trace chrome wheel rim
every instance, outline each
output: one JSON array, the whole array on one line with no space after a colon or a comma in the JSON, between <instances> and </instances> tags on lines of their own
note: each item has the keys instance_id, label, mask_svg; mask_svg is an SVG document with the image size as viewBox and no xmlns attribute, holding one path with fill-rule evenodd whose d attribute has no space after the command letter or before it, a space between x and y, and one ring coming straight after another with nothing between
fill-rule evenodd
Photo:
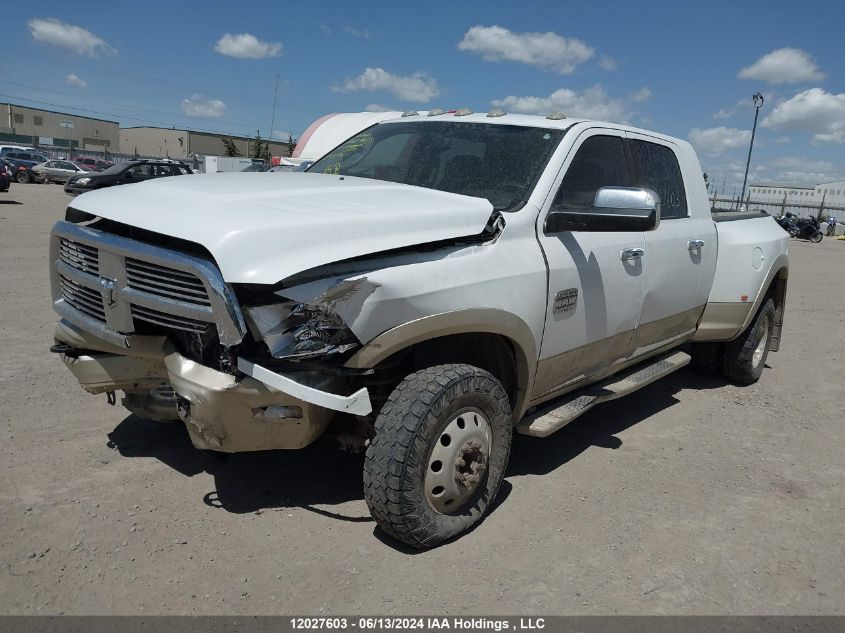
<instances>
[{"instance_id":1,"label":"chrome wheel rim","mask_svg":"<svg viewBox=\"0 0 845 633\"><path fill-rule=\"evenodd\" d=\"M490 424L487 418L479 409L472 407L457 412L436 438L428 459L424 481L424 488L427 501L433 510L441 514L452 514L460 511L474 495L486 478L492 441L492 433Z\"/></svg>"},{"instance_id":2,"label":"chrome wheel rim","mask_svg":"<svg viewBox=\"0 0 845 633\"><path fill-rule=\"evenodd\" d=\"M761 329L761 335L756 348L753 354L752 361L754 368L758 367L762 361L767 347L769 328L769 320L767 317L763 323Z\"/></svg>"}]
</instances>

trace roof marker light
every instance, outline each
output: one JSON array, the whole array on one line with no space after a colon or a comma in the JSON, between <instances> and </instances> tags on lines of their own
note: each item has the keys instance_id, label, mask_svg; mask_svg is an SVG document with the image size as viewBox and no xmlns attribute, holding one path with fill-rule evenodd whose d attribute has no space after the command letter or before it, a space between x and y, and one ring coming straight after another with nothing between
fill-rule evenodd
<instances>
[{"instance_id":1,"label":"roof marker light","mask_svg":"<svg viewBox=\"0 0 845 633\"><path fill-rule=\"evenodd\" d=\"M547 115L545 119L554 120L562 120L567 118L566 114L562 112L554 112Z\"/></svg>"},{"instance_id":2,"label":"roof marker light","mask_svg":"<svg viewBox=\"0 0 845 633\"><path fill-rule=\"evenodd\" d=\"M471 109L467 108L461 108L455 111L454 116L466 116L474 113Z\"/></svg>"},{"instance_id":3,"label":"roof marker light","mask_svg":"<svg viewBox=\"0 0 845 633\"><path fill-rule=\"evenodd\" d=\"M438 116L446 113L445 109L439 108L435 108L431 110L430 110L428 114L428 116Z\"/></svg>"},{"instance_id":4,"label":"roof marker light","mask_svg":"<svg viewBox=\"0 0 845 633\"><path fill-rule=\"evenodd\" d=\"M501 109L497 108L494 108L488 112L486 116L491 118L495 118L503 116L505 116L507 113Z\"/></svg>"},{"instance_id":5,"label":"roof marker light","mask_svg":"<svg viewBox=\"0 0 845 633\"><path fill-rule=\"evenodd\" d=\"M401 117L419 116L419 112L415 111L406 111L402 113Z\"/></svg>"}]
</instances>

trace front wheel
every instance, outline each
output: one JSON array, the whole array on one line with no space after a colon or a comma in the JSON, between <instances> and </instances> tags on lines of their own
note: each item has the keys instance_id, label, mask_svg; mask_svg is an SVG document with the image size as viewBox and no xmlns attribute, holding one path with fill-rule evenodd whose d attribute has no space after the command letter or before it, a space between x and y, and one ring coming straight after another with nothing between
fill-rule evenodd
<instances>
[{"instance_id":1,"label":"front wheel","mask_svg":"<svg viewBox=\"0 0 845 633\"><path fill-rule=\"evenodd\" d=\"M817 243L821 242L823 238L823 233L819 230L818 230L809 238L812 243Z\"/></svg>"},{"instance_id":2,"label":"front wheel","mask_svg":"<svg viewBox=\"0 0 845 633\"><path fill-rule=\"evenodd\" d=\"M382 529L395 538L415 548L433 547L467 531L481 520L495 498L501 484L509 457L512 435L512 419L509 399L501 383L487 371L465 364L448 364L421 370L406 377L387 399L375 423L375 435L366 453L363 478L365 498L371 513Z\"/></svg>"},{"instance_id":3,"label":"front wheel","mask_svg":"<svg viewBox=\"0 0 845 633\"><path fill-rule=\"evenodd\" d=\"M725 344L722 356L722 365L723 375L730 380L742 384L752 384L758 381L762 373L769 350L774 327L775 313L775 305L773 299L767 299L763 304L752 323L735 339Z\"/></svg>"}]
</instances>

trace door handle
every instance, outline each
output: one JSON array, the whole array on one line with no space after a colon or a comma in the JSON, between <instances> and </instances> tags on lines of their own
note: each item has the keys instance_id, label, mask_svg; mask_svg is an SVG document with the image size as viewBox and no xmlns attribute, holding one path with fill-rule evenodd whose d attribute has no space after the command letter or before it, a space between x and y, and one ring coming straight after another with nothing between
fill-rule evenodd
<instances>
[{"instance_id":1,"label":"door handle","mask_svg":"<svg viewBox=\"0 0 845 633\"><path fill-rule=\"evenodd\" d=\"M700 249L705 245L705 241L698 239L694 240L687 241L687 247L689 251Z\"/></svg>"},{"instance_id":2,"label":"door handle","mask_svg":"<svg viewBox=\"0 0 845 633\"><path fill-rule=\"evenodd\" d=\"M642 258L646 252L641 248L627 248L622 250L620 255L622 260L633 260Z\"/></svg>"}]
</instances>

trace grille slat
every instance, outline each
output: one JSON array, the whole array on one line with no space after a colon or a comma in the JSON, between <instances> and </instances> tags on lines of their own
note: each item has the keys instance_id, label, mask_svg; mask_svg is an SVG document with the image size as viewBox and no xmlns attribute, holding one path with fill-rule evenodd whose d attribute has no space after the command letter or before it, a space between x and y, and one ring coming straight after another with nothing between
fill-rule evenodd
<instances>
[{"instance_id":1,"label":"grille slat","mask_svg":"<svg viewBox=\"0 0 845 633\"><path fill-rule=\"evenodd\" d=\"M131 308L133 318L166 327L170 327L182 330L200 333L205 333L209 327L208 323L185 317L164 313L157 310L135 305Z\"/></svg>"},{"instance_id":2,"label":"grille slat","mask_svg":"<svg viewBox=\"0 0 845 633\"><path fill-rule=\"evenodd\" d=\"M105 312L102 303L102 299L98 292L80 285L60 275L60 280L63 299L77 310L102 322L106 322Z\"/></svg>"},{"instance_id":3,"label":"grille slat","mask_svg":"<svg viewBox=\"0 0 845 633\"><path fill-rule=\"evenodd\" d=\"M158 265L153 263L140 261L133 258L126 258L127 284L129 288L170 299L177 299L194 305L211 306L204 282L193 274Z\"/></svg>"},{"instance_id":4,"label":"grille slat","mask_svg":"<svg viewBox=\"0 0 845 633\"><path fill-rule=\"evenodd\" d=\"M97 248L64 238L61 238L59 242L59 258L66 264L80 271L97 275L99 272L99 254Z\"/></svg>"},{"instance_id":5,"label":"grille slat","mask_svg":"<svg viewBox=\"0 0 845 633\"><path fill-rule=\"evenodd\" d=\"M128 269L137 269L144 270L157 275L163 274L174 277L182 277L189 281L200 281L193 273L182 271L160 265L150 262L146 262L132 258L127 258L126 262Z\"/></svg>"}]
</instances>

